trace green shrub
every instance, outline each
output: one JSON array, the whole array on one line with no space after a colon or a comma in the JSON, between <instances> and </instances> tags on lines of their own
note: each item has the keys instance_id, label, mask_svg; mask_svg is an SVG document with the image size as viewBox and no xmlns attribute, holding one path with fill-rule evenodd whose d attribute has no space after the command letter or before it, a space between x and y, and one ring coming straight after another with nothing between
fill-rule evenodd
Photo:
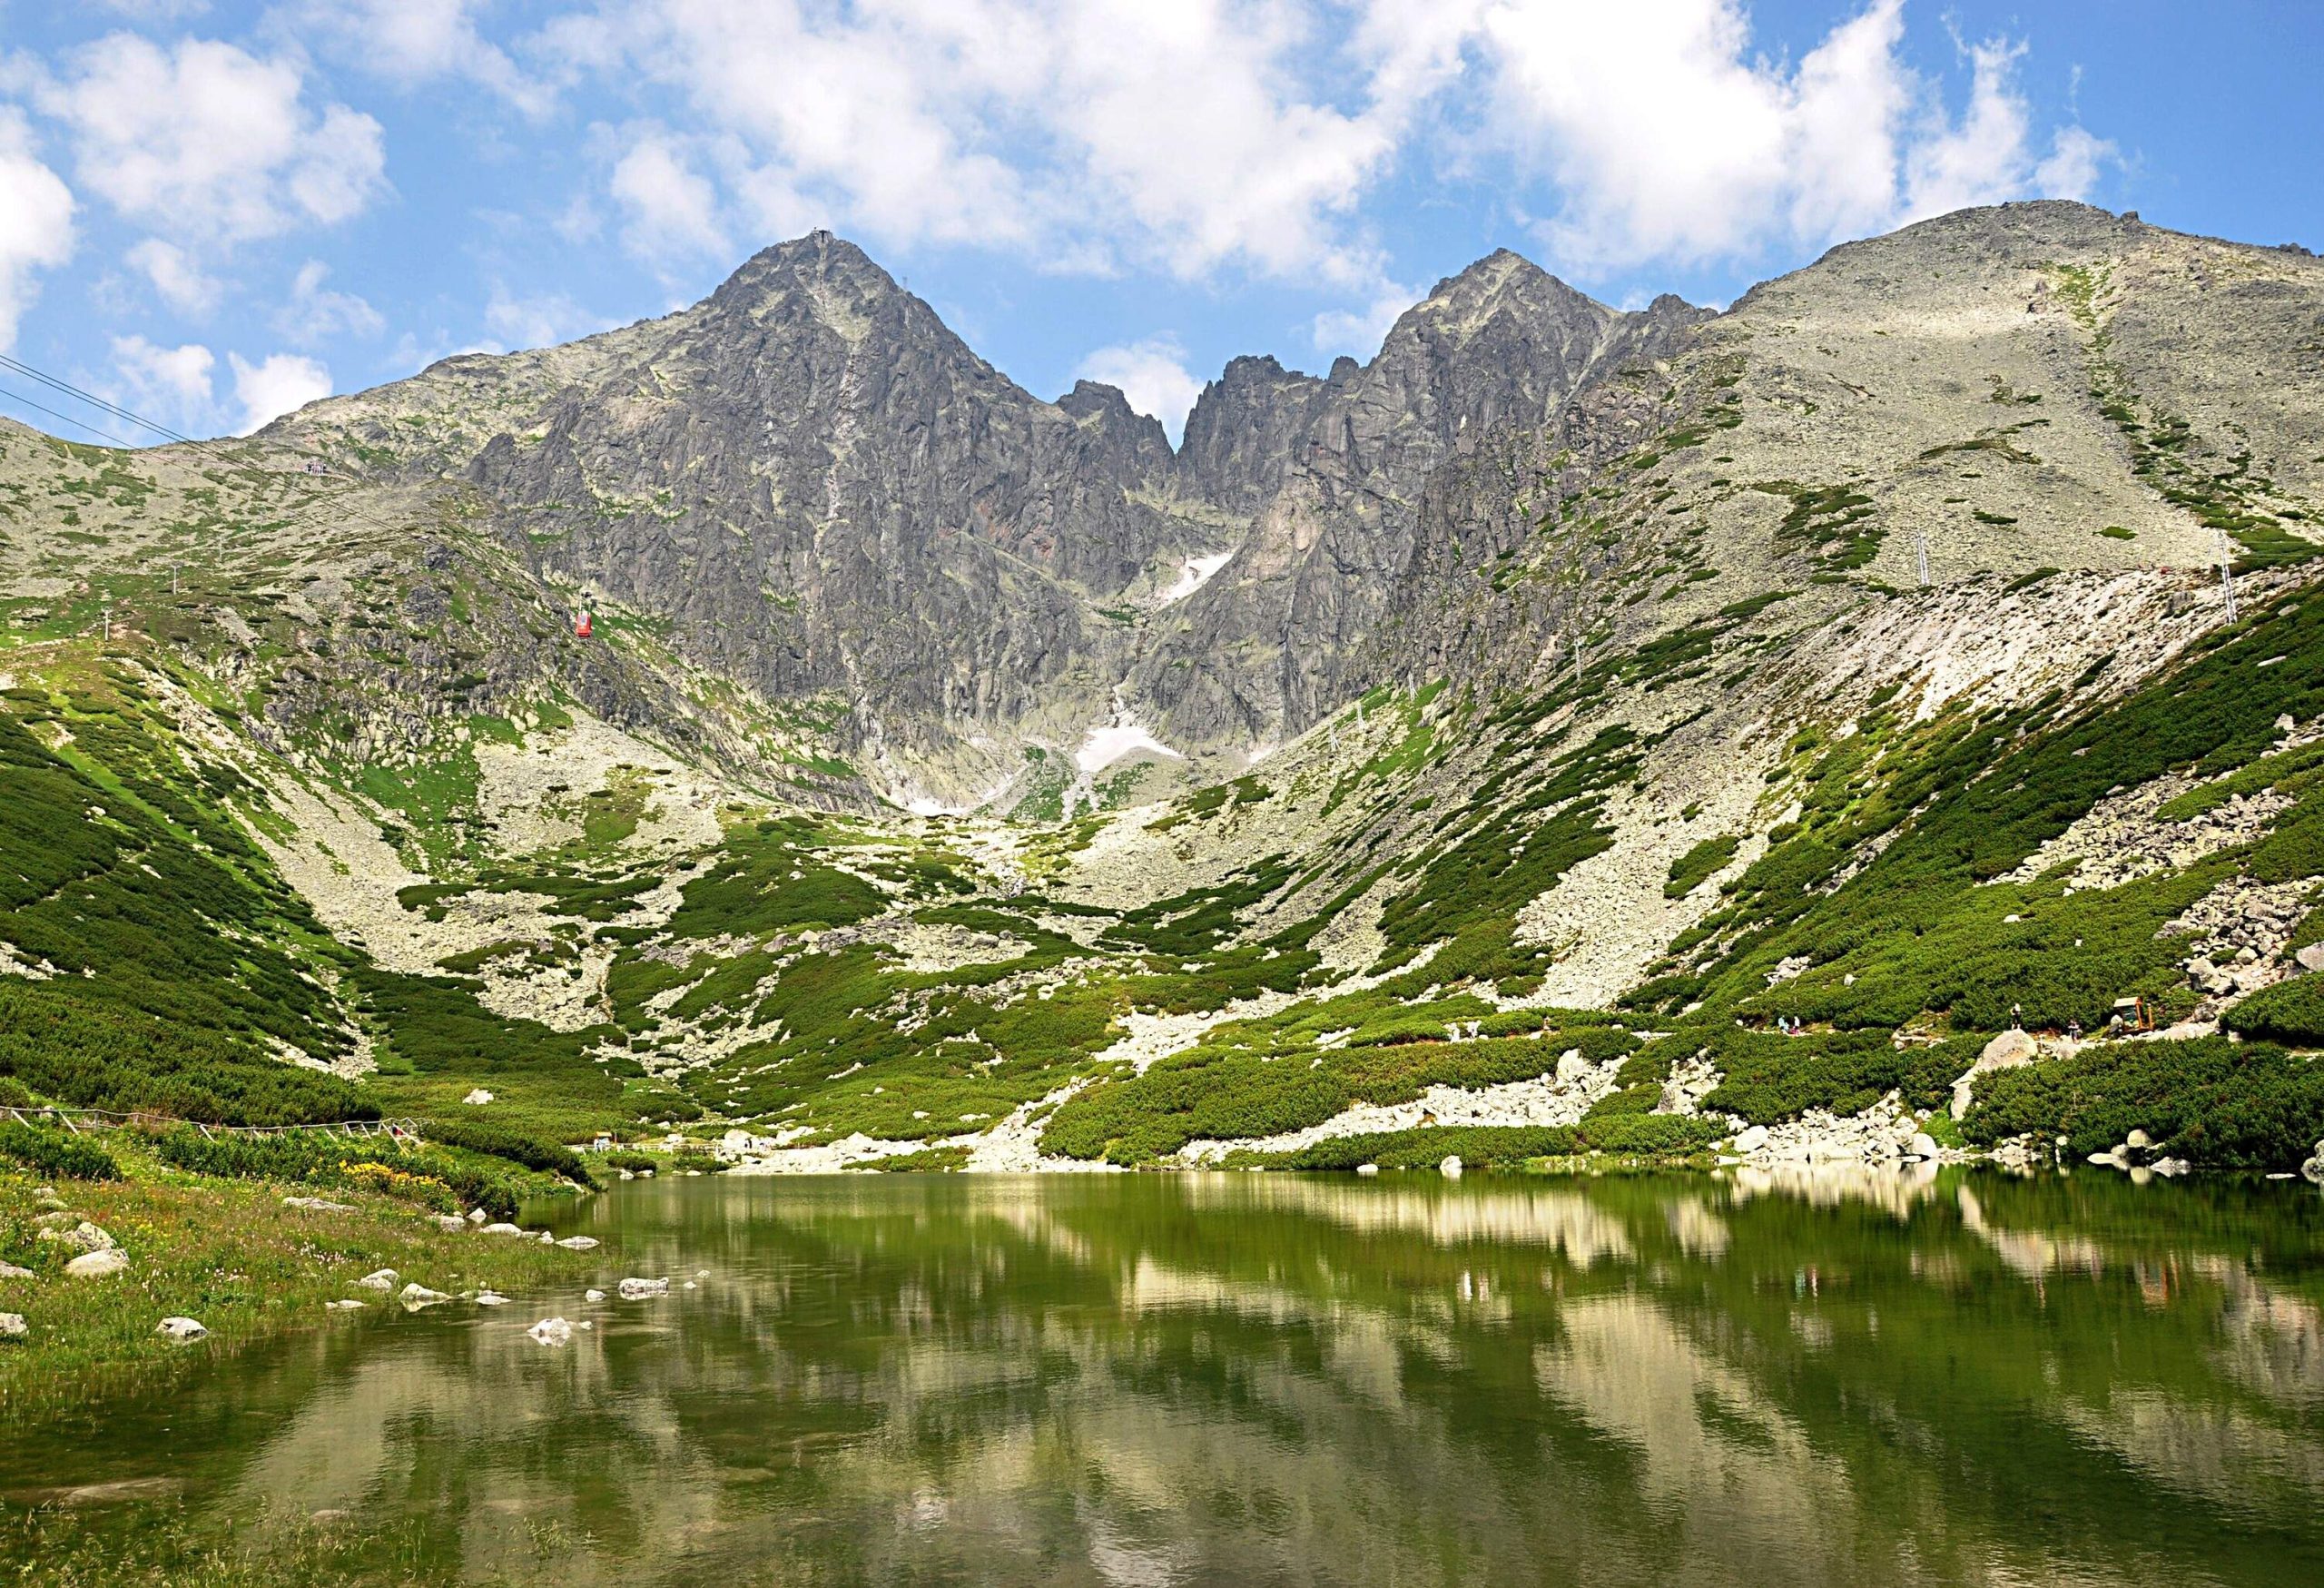
<instances>
[{"instance_id":1,"label":"green shrub","mask_svg":"<svg viewBox=\"0 0 2324 1588\"><path fill-rule=\"evenodd\" d=\"M113 1180L122 1178L118 1165L110 1154L85 1139L59 1129L35 1127L13 1120L0 1120L0 1157L42 1176L90 1180Z\"/></svg>"},{"instance_id":2,"label":"green shrub","mask_svg":"<svg viewBox=\"0 0 2324 1588\"><path fill-rule=\"evenodd\" d=\"M2222 1038L2180 1042L2119 1042L2089 1046L2074 1058L2040 1062L1981 1077L1962 1131L1981 1146L2028 1133L2043 1143L2064 1134L2075 1157L2110 1149L2142 1129L2166 1151L2201 1167L2274 1170L2295 1168L2324 1136L2324 1064L2264 1042L2232 1042Z\"/></svg>"},{"instance_id":3,"label":"green shrub","mask_svg":"<svg viewBox=\"0 0 2324 1588\"><path fill-rule=\"evenodd\" d=\"M431 1143L457 1147L506 1159L534 1169L560 1175L587 1186L595 1182L581 1157L566 1145L546 1141L487 1121L436 1118L421 1121L421 1134Z\"/></svg>"}]
</instances>

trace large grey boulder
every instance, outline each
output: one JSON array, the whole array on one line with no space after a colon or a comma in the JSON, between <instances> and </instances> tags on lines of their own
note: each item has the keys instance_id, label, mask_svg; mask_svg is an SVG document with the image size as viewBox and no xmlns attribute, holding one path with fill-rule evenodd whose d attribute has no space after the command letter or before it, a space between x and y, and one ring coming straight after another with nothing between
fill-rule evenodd
<instances>
[{"instance_id":1,"label":"large grey boulder","mask_svg":"<svg viewBox=\"0 0 2324 1588\"><path fill-rule=\"evenodd\" d=\"M112 1277L126 1270L131 1265L127 1255L115 1247L108 1247L98 1250L88 1252L69 1261L64 1270L66 1276L75 1278L100 1278Z\"/></svg>"},{"instance_id":2,"label":"large grey boulder","mask_svg":"<svg viewBox=\"0 0 2324 1588\"><path fill-rule=\"evenodd\" d=\"M655 1278L627 1277L619 1282L618 1292L622 1299L630 1300L665 1297L669 1291L669 1282L666 1277Z\"/></svg>"},{"instance_id":3,"label":"large grey boulder","mask_svg":"<svg viewBox=\"0 0 2324 1588\"><path fill-rule=\"evenodd\" d=\"M2034 1062L2041 1050L2032 1035L2019 1029L1999 1033L1985 1045L1975 1063L1955 1080L1949 1113L1956 1121L1964 1117L1972 1102L1974 1084L1978 1077L1993 1070L2018 1067Z\"/></svg>"},{"instance_id":4,"label":"large grey boulder","mask_svg":"<svg viewBox=\"0 0 2324 1588\"><path fill-rule=\"evenodd\" d=\"M116 1244L113 1237L100 1227L84 1218L68 1228L58 1225L41 1228L35 1238L40 1243L58 1245L77 1252L91 1253L109 1249Z\"/></svg>"},{"instance_id":5,"label":"large grey boulder","mask_svg":"<svg viewBox=\"0 0 2324 1588\"><path fill-rule=\"evenodd\" d=\"M211 1332L199 1321L189 1317L173 1316L163 1318L157 1326L156 1332L176 1343L190 1343L205 1337Z\"/></svg>"}]
</instances>

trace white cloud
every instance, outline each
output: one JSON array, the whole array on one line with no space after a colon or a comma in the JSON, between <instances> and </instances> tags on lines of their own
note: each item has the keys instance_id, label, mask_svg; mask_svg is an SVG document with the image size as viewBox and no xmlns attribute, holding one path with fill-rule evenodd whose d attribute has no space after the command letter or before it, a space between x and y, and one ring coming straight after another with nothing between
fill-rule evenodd
<instances>
[{"instance_id":1,"label":"white cloud","mask_svg":"<svg viewBox=\"0 0 2324 1588\"><path fill-rule=\"evenodd\" d=\"M705 134L737 140L743 162L726 176L753 219L827 219L889 245L968 243L1011 248L1093 271L1137 261L1192 278L1230 265L1274 276L1370 281L1377 252L1353 219L1354 204L1391 163L1415 107L1457 64L1458 29L1447 33L1416 0L1357 6L1282 0L1260 5L1151 5L1140 0L888 0L842 9L775 0L653 0L603 8L593 26L544 33L572 69L643 75L678 93Z\"/></svg>"},{"instance_id":2,"label":"white cloud","mask_svg":"<svg viewBox=\"0 0 2324 1588\"><path fill-rule=\"evenodd\" d=\"M167 237L191 243L225 244L281 234L304 222L336 223L356 214L382 186L383 138L379 123L340 104L316 111L304 103L303 71L294 59L261 60L230 44L185 38L168 50L133 34L114 34L71 53L64 75L44 80L36 92L39 106L70 128L78 179L128 219Z\"/></svg>"},{"instance_id":3,"label":"white cloud","mask_svg":"<svg viewBox=\"0 0 2324 1588\"><path fill-rule=\"evenodd\" d=\"M1133 409L1159 419L1175 446L1181 436L1187 416L1204 388L1204 381L1187 370L1185 350L1174 337L1165 335L1097 350L1082 360L1076 377L1118 387Z\"/></svg>"},{"instance_id":4,"label":"white cloud","mask_svg":"<svg viewBox=\"0 0 2324 1588\"><path fill-rule=\"evenodd\" d=\"M555 104L550 86L523 73L503 48L485 38L477 28L473 0L303 0L275 14L275 24L297 38L315 44L334 59L402 85L414 86L441 78L463 79L492 91L528 116L542 116Z\"/></svg>"},{"instance_id":5,"label":"white cloud","mask_svg":"<svg viewBox=\"0 0 2324 1588\"><path fill-rule=\"evenodd\" d=\"M212 400L212 377L216 359L207 347L190 343L173 349L158 346L141 335L113 337L111 346L115 370L123 386L127 405L182 429L198 426L210 416Z\"/></svg>"},{"instance_id":6,"label":"white cloud","mask_svg":"<svg viewBox=\"0 0 2324 1588\"><path fill-rule=\"evenodd\" d=\"M273 419L330 394L333 387L327 368L313 359L289 353L273 353L254 365L237 354L228 355L233 376L234 398L242 407L241 423L236 433L250 434Z\"/></svg>"},{"instance_id":7,"label":"white cloud","mask_svg":"<svg viewBox=\"0 0 2324 1588\"><path fill-rule=\"evenodd\" d=\"M1875 0L1835 27L1791 69L1753 53L1748 15L1740 0L1630 0L1612 7L1574 0L1489 0L1480 19L1497 124L1527 170L1546 179L1559 207L1538 230L1557 264L1588 277L1655 259L1687 263L1752 258L1774 243L1821 244L1946 210L2035 193L2086 193L2112 148L2073 125L2058 133L2049 160L2034 159L2032 109L2014 79L2023 44L1997 39L1964 50L1973 73L1968 104L1957 120L1944 109L1938 89L1903 60L1904 0Z\"/></svg>"},{"instance_id":8,"label":"white cloud","mask_svg":"<svg viewBox=\"0 0 2324 1588\"><path fill-rule=\"evenodd\" d=\"M361 296L326 288L329 268L322 261L310 259L297 271L289 301L272 317L276 330L297 344L311 346L337 334L375 338L385 329L382 316Z\"/></svg>"},{"instance_id":9,"label":"white cloud","mask_svg":"<svg viewBox=\"0 0 2324 1588\"><path fill-rule=\"evenodd\" d=\"M64 264L73 252L74 202L71 190L36 155L24 116L14 106L0 105L0 352L14 349L19 321L35 292L34 272Z\"/></svg>"},{"instance_id":10,"label":"white cloud","mask_svg":"<svg viewBox=\"0 0 2324 1588\"><path fill-rule=\"evenodd\" d=\"M486 326L497 343L509 348L537 348L568 341L609 329L612 323L586 311L573 297L563 293L547 293L521 298L511 295L504 285L496 282L485 315Z\"/></svg>"},{"instance_id":11,"label":"white cloud","mask_svg":"<svg viewBox=\"0 0 2324 1588\"><path fill-rule=\"evenodd\" d=\"M635 254L659 266L698 256L720 257L730 252L730 245L718 216L717 194L711 182L694 169L685 150L676 142L655 130L634 135L625 153L614 163L608 184L610 194L625 213L624 242Z\"/></svg>"},{"instance_id":12,"label":"white cloud","mask_svg":"<svg viewBox=\"0 0 2324 1588\"><path fill-rule=\"evenodd\" d=\"M1370 295L1368 302L1359 308L1324 311L1315 317L1311 328L1312 342L1320 352L1334 355L1345 353L1368 361L1378 350L1397 319L1424 296L1421 291L1384 280Z\"/></svg>"},{"instance_id":13,"label":"white cloud","mask_svg":"<svg viewBox=\"0 0 2324 1588\"><path fill-rule=\"evenodd\" d=\"M126 262L147 279L166 305L181 315L200 318L214 309L222 288L221 282L204 271L186 251L159 238L147 238L132 246L124 255Z\"/></svg>"}]
</instances>

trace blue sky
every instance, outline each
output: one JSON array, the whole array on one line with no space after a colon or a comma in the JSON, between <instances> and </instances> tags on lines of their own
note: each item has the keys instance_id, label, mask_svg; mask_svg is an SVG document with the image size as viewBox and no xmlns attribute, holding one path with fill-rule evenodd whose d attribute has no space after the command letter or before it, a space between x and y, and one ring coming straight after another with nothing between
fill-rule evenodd
<instances>
[{"instance_id":1,"label":"blue sky","mask_svg":"<svg viewBox=\"0 0 2324 1588\"><path fill-rule=\"evenodd\" d=\"M1611 303L1640 303L1661 290L1718 304L1840 241L1967 203L2044 194L2081 197L2186 231L2324 247L2322 4L2090 0L2014 5L1958 0L1265 0L1246 5L990 0L0 0L0 348L190 432L236 432L315 395L395 380L448 352L559 340L695 301L756 248L822 224L861 242L1000 369L1044 397L1085 374L1114 380L1174 428L1202 381L1240 351L1320 370L1340 351L1368 358L1393 312L1493 247L1511 246ZM87 439L8 396L39 394L0 375L0 411Z\"/></svg>"}]
</instances>

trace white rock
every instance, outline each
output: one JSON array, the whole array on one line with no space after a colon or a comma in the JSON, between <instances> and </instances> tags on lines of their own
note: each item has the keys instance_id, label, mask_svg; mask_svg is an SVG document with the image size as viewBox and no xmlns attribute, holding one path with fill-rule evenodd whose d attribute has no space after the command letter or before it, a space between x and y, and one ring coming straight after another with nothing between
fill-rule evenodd
<instances>
[{"instance_id":1,"label":"white rock","mask_svg":"<svg viewBox=\"0 0 2324 1588\"><path fill-rule=\"evenodd\" d=\"M116 1244L113 1237L99 1227L84 1219L78 1221L71 1229L60 1227L42 1228L35 1238L41 1243L63 1245L79 1252L91 1253L112 1249Z\"/></svg>"},{"instance_id":2,"label":"white rock","mask_svg":"<svg viewBox=\"0 0 2324 1588\"><path fill-rule=\"evenodd\" d=\"M486 1223L489 1216L484 1209L478 1208L470 1210L467 1217L469 1222L477 1224Z\"/></svg>"},{"instance_id":3,"label":"white rock","mask_svg":"<svg viewBox=\"0 0 2324 1588\"><path fill-rule=\"evenodd\" d=\"M282 1198L282 1206L297 1209L323 1212L340 1212L355 1210L351 1205L312 1197L293 1196Z\"/></svg>"},{"instance_id":4,"label":"white rock","mask_svg":"<svg viewBox=\"0 0 2324 1588\"><path fill-rule=\"evenodd\" d=\"M556 1239L551 1232L544 1230L538 1233L537 1238L538 1243L555 1245Z\"/></svg>"},{"instance_id":5,"label":"white rock","mask_svg":"<svg viewBox=\"0 0 2324 1588\"><path fill-rule=\"evenodd\" d=\"M561 1317L553 1317L539 1321L527 1331L529 1337L541 1344L560 1346L570 1343L574 1331L573 1326Z\"/></svg>"},{"instance_id":6,"label":"white rock","mask_svg":"<svg viewBox=\"0 0 2324 1588\"><path fill-rule=\"evenodd\" d=\"M2296 963L2303 970L2310 972L2324 969L2324 942L2308 944L2297 951L2293 956Z\"/></svg>"},{"instance_id":7,"label":"white rock","mask_svg":"<svg viewBox=\"0 0 2324 1588\"><path fill-rule=\"evenodd\" d=\"M75 1258L66 1264L64 1272L69 1277L79 1278L94 1278L109 1277L123 1272L131 1266L126 1255L116 1248L109 1247L100 1250L89 1252Z\"/></svg>"},{"instance_id":8,"label":"white rock","mask_svg":"<svg viewBox=\"0 0 2324 1588\"><path fill-rule=\"evenodd\" d=\"M1444 1178L1456 1179L1462 1178L1463 1171L1462 1160L1456 1155L1450 1155L1442 1160L1439 1166L1440 1171Z\"/></svg>"},{"instance_id":9,"label":"white rock","mask_svg":"<svg viewBox=\"0 0 2324 1588\"><path fill-rule=\"evenodd\" d=\"M2140 1129L2135 1129L2127 1133L2124 1145L2131 1149L2144 1149L2152 1145L2152 1139L2147 1132Z\"/></svg>"},{"instance_id":10,"label":"white rock","mask_svg":"<svg viewBox=\"0 0 2324 1588\"><path fill-rule=\"evenodd\" d=\"M508 1222L494 1222L484 1225L480 1229L481 1234L502 1237L526 1238L527 1234L520 1226Z\"/></svg>"},{"instance_id":11,"label":"white rock","mask_svg":"<svg viewBox=\"0 0 2324 1588\"><path fill-rule=\"evenodd\" d=\"M335 1299L323 1304L326 1311L342 1311L364 1309L369 1304L358 1299Z\"/></svg>"},{"instance_id":12,"label":"white rock","mask_svg":"<svg viewBox=\"0 0 2324 1588\"><path fill-rule=\"evenodd\" d=\"M1367 1162L1357 1166L1354 1172L1361 1177L1376 1177L1380 1171L1378 1163Z\"/></svg>"},{"instance_id":13,"label":"white rock","mask_svg":"<svg viewBox=\"0 0 2324 1588\"><path fill-rule=\"evenodd\" d=\"M1924 1131L1913 1134L1907 1144L1908 1150L1914 1156L1924 1159L1934 1159L1939 1155L1940 1147L1930 1135Z\"/></svg>"},{"instance_id":14,"label":"white rock","mask_svg":"<svg viewBox=\"0 0 2324 1588\"><path fill-rule=\"evenodd\" d=\"M669 1286L667 1278L648 1278L628 1277L620 1281L618 1290L622 1299L632 1300L663 1297L668 1294Z\"/></svg>"},{"instance_id":15,"label":"white rock","mask_svg":"<svg viewBox=\"0 0 2324 1588\"><path fill-rule=\"evenodd\" d=\"M572 1236L556 1241L556 1245L563 1248L576 1251L594 1249L600 1244L596 1238L585 1236Z\"/></svg>"},{"instance_id":16,"label":"white rock","mask_svg":"<svg viewBox=\"0 0 2324 1588\"><path fill-rule=\"evenodd\" d=\"M23 1278L26 1279L37 1277L34 1270L5 1262L0 1262L0 1280Z\"/></svg>"},{"instance_id":17,"label":"white rock","mask_svg":"<svg viewBox=\"0 0 2324 1588\"><path fill-rule=\"evenodd\" d=\"M15 1313L0 1313L0 1338L22 1338L29 1333L29 1326L22 1315Z\"/></svg>"},{"instance_id":18,"label":"white rock","mask_svg":"<svg viewBox=\"0 0 2324 1588\"><path fill-rule=\"evenodd\" d=\"M1734 1139L1734 1149L1740 1154L1748 1155L1760 1151L1767 1146L1770 1133L1765 1125L1751 1125L1739 1133Z\"/></svg>"},{"instance_id":19,"label":"white rock","mask_svg":"<svg viewBox=\"0 0 2324 1588\"><path fill-rule=\"evenodd\" d=\"M425 1307L450 1301L452 1297L448 1295L413 1282L407 1284L399 1296L399 1302L409 1311L417 1311Z\"/></svg>"},{"instance_id":20,"label":"white rock","mask_svg":"<svg viewBox=\"0 0 2324 1588\"><path fill-rule=\"evenodd\" d=\"M507 1305L507 1298L493 1291L486 1290L478 1293L475 1298L477 1305L487 1307L497 1307Z\"/></svg>"},{"instance_id":21,"label":"white rock","mask_svg":"<svg viewBox=\"0 0 2324 1588\"><path fill-rule=\"evenodd\" d=\"M183 1343L201 1339L209 1333L205 1326L193 1318L183 1317L170 1317L161 1320L156 1331L173 1341Z\"/></svg>"},{"instance_id":22,"label":"white rock","mask_svg":"<svg viewBox=\"0 0 2324 1588\"><path fill-rule=\"evenodd\" d=\"M488 1090L478 1088L470 1090L462 1100L464 1104L474 1106L483 1106L495 1101L495 1094Z\"/></svg>"},{"instance_id":23,"label":"white rock","mask_svg":"<svg viewBox=\"0 0 2324 1588\"><path fill-rule=\"evenodd\" d=\"M600 1289L590 1288L585 1291L585 1300L590 1302L600 1302L606 1298L606 1293Z\"/></svg>"},{"instance_id":24,"label":"white rock","mask_svg":"<svg viewBox=\"0 0 2324 1588\"><path fill-rule=\"evenodd\" d=\"M447 1233L465 1232L469 1227L467 1220L457 1215L438 1215L434 1220L439 1229Z\"/></svg>"},{"instance_id":25,"label":"white rock","mask_svg":"<svg viewBox=\"0 0 2324 1588\"><path fill-rule=\"evenodd\" d=\"M381 1268L357 1279L356 1284L360 1287L384 1292L392 1290L399 1276L397 1271L390 1268Z\"/></svg>"}]
</instances>

